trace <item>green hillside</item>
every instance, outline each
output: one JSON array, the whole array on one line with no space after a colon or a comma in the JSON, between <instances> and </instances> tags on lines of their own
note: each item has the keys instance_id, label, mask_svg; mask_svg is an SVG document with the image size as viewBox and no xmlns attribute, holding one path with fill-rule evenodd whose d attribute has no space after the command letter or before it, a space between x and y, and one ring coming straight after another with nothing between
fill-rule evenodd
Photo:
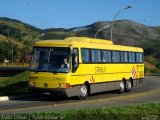
<instances>
[{"instance_id":1,"label":"green hillside","mask_svg":"<svg viewBox=\"0 0 160 120\"><path fill-rule=\"evenodd\" d=\"M111 23L110 21L106 21L96 22L90 25L79 27L72 28L68 29L62 28L53 28L41 30L41 29L35 27L17 20L6 18L0 18L0 62L3 62L5 58L6 59L11 60L11 45L13 45L14 51L14 60L20 59L18 60L24 61L25 59L25 55L31 53L31 49L33 41L40 39L46 40L47 39L63 39L67 37L76 36L83 36L90 37L94 38L97 31L98 30L103 27L109 24L109 28L106 28L102 30L97 34L97 38L108 39L110 39L110 33ZM152 27L154 26L145 26L147 25L137 23L133 21L127 20L116 20L118 21L114 21L113 32L113 40L114 44L119 44L132 46L136 46L144 48L145 52L144 51L145 59L145 65L147 70L150 69L158 71L160 67L160 26ZM43 32L43 37L42 35Z\"/></svg>"},{"instance_id":2,"label":"green hillside","mask_svg":"<svg viewBox=\"0 0 160 120\"><path fill-rule=\"evenodd\" d=\"M40 38L43 39L63 39L67 37L75 36L77 35L73 32L68 30L69 29L61 28L52 28L48 29L44 29L43 32L45 35Z\"/></svg>"},{"instance_id":3,"label":"green hillside","mask_svg":"<svg viewBox=\"0 0 160 120\"><path fill-rule=\"evenodd\" d=\"M37 28L27 24L23 23L20 21L12 19L6 18L0 18L0 62L4 61L4 59L6 59L11 60L12 48L13 46L14 60L19 60L24 61L25 57L26 54L30 54L31 52L31 48L33 40L41 33L41 30Z\"/></svg>"}]
</instances>

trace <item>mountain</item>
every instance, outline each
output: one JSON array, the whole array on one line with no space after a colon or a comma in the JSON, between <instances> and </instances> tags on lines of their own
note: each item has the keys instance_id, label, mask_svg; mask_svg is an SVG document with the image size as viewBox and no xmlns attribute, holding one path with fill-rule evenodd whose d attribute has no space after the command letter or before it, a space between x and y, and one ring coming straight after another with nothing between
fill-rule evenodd
<instances>
[{"instance_id":1,"label":"mountain","mask_svg":"<svg viewBox=\"0 0 160 120\"><path fill-rule=\"evenodd\" d=\"M45 35L40 38L42 39L63 39L67 37L76 36L74 32L67 30L69 29L61 28L48 28L50 29L46 29L42 30L44 34Z\"/></svg>"},{"instance_id":2,"label":"mountain","mask_svg":"<svg viewBox=\"0 0 160 120\"><path fill-rule=\"evenodd\" d=\"M145 48L143 49L154 48L159 49L160 43L160 28L159 26L155 27L145 26L147 25L137 23L133 21L127 20L116 20L118 21L114 21L113 28L113 40L114 44L118 44L134 46L139 46ZM43 30L44 34L46 31L47 33L56 34L61 36L68 37L66 36L69 32L73 34L67 35L70 36L83 36L90 37L94 38L97 31L98 30L103 27L109 25L109 27L102 30L97 34L97 38L108 39L108 41L111 37L110 33L111 23L110 21L104 21L100 22L96 22L90 25L79 27L72 28L68 29L49 29ZM48 39L53 39L54 37L53 35L52 37ZM44 38L45 40L45 37Z\"/></svg>"},{"instance_id":3,"label":"mountain","mask_svg":"<svg viewBox=\"0 0 160 120\"><path fill-rule=\"evenodd\" d=\"M155 42L159 41L160 37L160 27L152 27L137 23L133 21L127 20L116 20L118 21L114 21L113 28L113 40L114 44L119 44L135 46L139 46L145 48L149 48L154 46L154 48L159 48L159 45L155 44ZM77 36L87 36L92 37L94 38L97 31L98 30L103 27L108 25L110 26L102 30L97 34L97 38L108 39L112 38L110 36L110 34L111 22L97 22L87 26L83 26L82 28L78 27L78 28L79 29L75 28L71 30L76 33ZM149 45L148 43L149 41Z\"/></svg>"},{"instance_id":4,"label":"mountain","mask_svg":"<svg viewBox=\"0 0 160 120\"><path fill-rule=\"evenodd\" d=\"M0 34L11 37L15 38L15 39L19 40L24 39L22 38L26 36L30 36L34 37L40 33L41 29L39 29L35 27L30 25L17 20L3 17L1 18L0 19Z\"/></svg>"},{"instance_id":5,"label":"mountain","mask_svg":"<svg viewBox=\"0 0 160 120\"><path fill-rule=\"evenodd\" d=\"M96 34L98 30L100 30L97 35L96 37L109 40L111 37L110 38L111 21L100 21L89 25L67 29L63 28L53 28L43 29L43 30L22 22L20 21L8 18L0 18L0 61L4 61L4 58L11 59L11 45L6 40L10 41L10 43L12 43L14 47L14 60L19 59L24 60L26 54L30 54L33 41L39 39L44 39L42 40L51 39L63 39L67 37L76 36L83 36L95 38L95 33ZM147 67L150 68L155 69L160 68L160 26L149 26L142 24L129 20L116 20L113 24L113 35L112 33L113 39L113 43L116 44L127 45L132 46L136 46L144 48L145 61ZM107 27L101 30L99 29L109 25L109 27Z\"/></svg>"},{"instance_id":6,"label":"mountain","mask_svg":"<svg viewBox=\"0 0 160 120\"><path fill-rule=\"evenodd\" d=\"M114 21L113 28L113 35L112 33L113 38L113 42L114 44L118 44L125 45L142 47L143 48L145 52L144 51L145 56L146 66L150 67L153 63L154 64L158 67L160 67L160 43L160 26L152 27L154 26L147 26L143 24L137 23L133 21L129 20L116 20L118 21ZM111 23L110 21L103 21L99 22L96 22L90 25L85 26L66 29L55 31L55 29L48 31L53 35L50 39L54 38L55 34L59 35L64 38L68 36L66 36L69 32L72 33L70 36L83 36L90 37L94 38L97 31L104 27L109 25L109 27L107 27L98 32L97 37L98 38L106 39L110 39L111 37L110 33ZM56 33L57 31L58 33L58 34Z\"/></svg>"}]
</instances>

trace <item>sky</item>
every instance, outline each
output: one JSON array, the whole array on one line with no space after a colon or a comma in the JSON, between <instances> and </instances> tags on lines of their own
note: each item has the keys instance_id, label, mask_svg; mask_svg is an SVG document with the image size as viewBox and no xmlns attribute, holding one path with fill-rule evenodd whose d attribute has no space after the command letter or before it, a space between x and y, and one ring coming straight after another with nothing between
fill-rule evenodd
<instances>
[{"instance_id":1,"label":"sky","mask_svg":"<svg viewBox=\"0 0 160 120\"><path fill-rule=\"evenodd\" d=\"M112 21L114 17L118 12L122 10L122 12L114 19L117 20L121 20L126 19L150 26L160 26L160 0L0 0L0 17L6 17L19 20L42 29L51 28L67 28L78 27L87 25L100 21ZM124 10L124 8L128 6L130 4L132 4L133 8Z\"/></svg>"}]
</instances>

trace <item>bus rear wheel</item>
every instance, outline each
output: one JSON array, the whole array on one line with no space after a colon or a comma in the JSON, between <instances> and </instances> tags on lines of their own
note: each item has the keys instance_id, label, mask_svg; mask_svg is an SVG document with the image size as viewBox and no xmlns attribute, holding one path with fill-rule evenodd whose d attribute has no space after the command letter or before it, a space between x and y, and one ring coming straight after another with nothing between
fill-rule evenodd
<instances>
[{"instance_id":1,"label":"bus rear wheel","mask_svg":"<svg viewBox=\"0 0 160 120\"><path fill-rule=\"evenodd\" d=\"M89 92L88 88L86 84L84 84L80 86L80 90L79 99L82 99L80 100L85 99L88 97Z\"/></svg>"},{"instance_id":2,"label":"bus rear wheel","mask_svg":"<svg viewBox=\"0 0 160 120\"><path fill-rule=\"evenodd\" d=\"M119 86L119 93L123 93L125 90L125 82L124 81L120 81Z\"/></svg>"},{"instance_id":3,"label":"bus rear wheel","mask_svg":"<svg viewBox=\"0 0 160 120\"><path fill-rule=\"evenodd\" d=\"M126 92L130 92L132 89L132 81L131 80L127 80L126 83Z\"/></svg>"}]
</instances>

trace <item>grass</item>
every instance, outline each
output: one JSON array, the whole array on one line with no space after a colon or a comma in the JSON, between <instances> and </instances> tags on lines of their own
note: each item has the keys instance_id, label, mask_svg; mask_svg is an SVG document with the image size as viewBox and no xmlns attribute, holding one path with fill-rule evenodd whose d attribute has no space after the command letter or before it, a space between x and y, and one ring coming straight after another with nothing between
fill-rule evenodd
<instances>
[{"instance_id":1,"label":"grass","mask_svg":"<svg viewBox=\"0 0 160 120\"><path fill-rule=\"evenodd\" d=\"M47 112L31 113L29 114L32 119L34 120L36 119L35 116L43 116L43 120L44 119L47 117L68 120L82 120L80 119L87 120L143 120L141 119L146 120L147 119L152 120L150 119L159 120L160 118L160 103L148 103L150 104L134 105L130 105L118 107L112 107L94 108L88 108L76 110L67 110L51 112Z\"/></svg>"},{"instance_id":2,"label":"grass","mask_svg":"<svg viewBox=\"0 0 160 120\"><path fill-rule=\"evenodd\" d=\"M0 82L2 80L6 80L10 78L11 77L0 77Z\"/></svg>"},{"instance_id":3,"label":"grass","mask_svg":"<svg viewBox=\"0 0 160 120\"><path fill-rule=\"evenodd\" d=\"M28 93L28 86L27 88L28 80L28 71L26 71L20 74L17 74L17 75L6 80L1 80L0 83L0 96L9 95L25 94Z\"/></svg>"},{"instance_id":4,"label":"grass","mask_svg":"<svg viewBox=\"0 0 160 120\"><path fill-rule=\"evenodd\" d=\"M0 41L3 40L7 39L6 38L5 36L0 34Z\"/></svg>"},{"instance_id":5,"label":"grass","mask_svg":"<svg viewBox=\"0 0 160 120\"><path fill-rule=\"evenodd\" d=\"M110 107L92 108L88 108L73 110L66 110L47 112L37 112L35 113L19 114L15 116L19 116L18 117L14 117L15 115L11 114L10 117L13 118L15 119L13 120L19 120L19 118L23 118L23 120L160 120L160 103L147 103L149 104L131 105L127 105L119 107ZM4 114L3 118L8 116L6 116ZM0 116L0 120L2 117L3 116Z\"/></svg>"}]
</instances>

